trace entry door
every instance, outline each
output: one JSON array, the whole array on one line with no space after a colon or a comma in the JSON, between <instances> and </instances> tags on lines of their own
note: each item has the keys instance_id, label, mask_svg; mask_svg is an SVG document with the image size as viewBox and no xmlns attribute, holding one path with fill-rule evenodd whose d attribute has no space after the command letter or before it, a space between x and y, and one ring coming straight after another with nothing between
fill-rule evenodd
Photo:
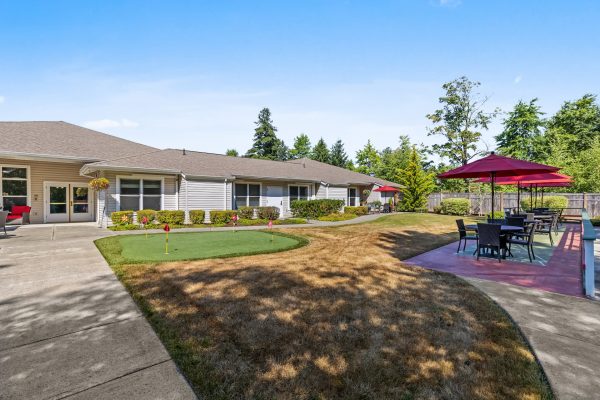
<instances>
[{"instance_id":1,"label":"entry door","mask_svg":"<svg viewBox=\"0 0 600 400\"><path fill-rule=\"evenodd\" d=\"M280 211L280 217L284 216L283 215L283 186L267 186L266 197L266 202L267 206L277 207Z\"/></svg>"},{"instance_id":2,"label":"entry door","mask_svg":"<svg viewBox=\"0 0 600 400\"><path fill-rule=\"evenodd\" d=\"M46 183L44 188L45 196L45 222L73 222L92 221L93 217L91 199L89 188L84 184L56 183Z\"/></svg>"}]
</instances>

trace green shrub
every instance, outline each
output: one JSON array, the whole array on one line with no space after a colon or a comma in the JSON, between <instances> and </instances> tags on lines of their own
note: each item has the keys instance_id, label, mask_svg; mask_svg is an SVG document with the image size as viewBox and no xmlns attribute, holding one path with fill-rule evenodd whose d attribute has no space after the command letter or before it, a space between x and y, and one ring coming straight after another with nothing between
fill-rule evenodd
<instances>
[{"instance_id":1,"label":"green shrub","mask_svg":"<svg viewBox=\"0 0 600 400\"><path fill-rule=\"evenodd\" d=\"M568 198L564 196L545 196L542 203L541 197L538 196L537 207L542 208L559 209L566 208L568 204ZM528 196L521 199L521 208L528 211L531 207L532 204L536 209L535 198L531 204Z\"/></svg>"},{"instance_id":2,"label":"green shrub","mask_svg":"<svg viewBox=\"0 0 600 400\"><path fill-rule=\"evenodd\" d=\"M364 215L368 214L368 207L366 206L348 206L344 208L344 213L358 215L356 216Z\"/></svg>"},{"instance_id":3,"label":"green shrub","mask_svg":"<svg viewBox=\"0 0 600 400\"><path fill-rule=\"evenodd\" d=\"M240 219L251 219L254 217L254 213L255 207L243 206L238 208L238 215Z\"/></svg>"},{"instance_id":4,"label":"green shrub","mask_svg":"<svg viewBox=\"0 0 600 400\"><path fill-rule=\"evenodd\" d=\"M203 210L190 210L189 213L190 222L193 224L202 224L204 223L205 215L205 211Z\"/></svg>"},{"instance_id":5,"label":"green shrub","mask_svg":"<svg viewBox=\"0 0 600 400\"><path fill-rule=\"evenodd\" d=\"M438 205L439 206L434 206L433 208L433 212L437 214L441 214L442 212L442 207Z\"/></svg>"},{"instance_id":6,"label":"green shrub","mask_svg":"<svg viewBox=\"0 0 600 400\"><path fill-rule=\"evenodd\" d=\"M156 211L154 210L147 209L145 210L141 210L137 211L137 221L140 225L141 224L144 217L146 217L149 224L156 220Z\"/></svg>"},{"instance_id":7,"label":"green shrub","mask_svg":"<svg viewBox=\"0 0 600 400\"><path fill-rule=\"evenodd\" d=\"M140 229L139 225L137 224L117 224L119 225L115 225L108 227L109 230L114 231L121 231L136 230Z\"/></svg>"},{"instance_id":8,"label":"green shrub","mask_svg":"<svg viewBox=\"0 0 600 400\"><path fill-rule=\"evenodd\" d=\"M340 221L344 221L356 218L358 216L357 215L349 213L342 213L337 212L324 216L318 217L318 220L321 221L333 222Z\"/></svg>"},{"instance_id":9,"label":"green shrub","mask_svg":"<svg viewBox=\"0 0 600 400\"><path fill-rule=\"evenodd\" d=\"M319 200L295 200L291 202L291 210L294 217L298 217L310 219L314 219L334 213L339 212L344 205L344 200L326 199L321 199Z\"/></svg>"},{"instance_id":10,"label":"green shrub","mask_svg":"<svg viewBox=\"0 0 600 400\"><path fill-rule=\"evenodd\" d=\"M453 215L468 215L470 212L470 200L465 198L450 198L446 199L443 199L440 204L440 209L442 214Z\"/></svg>"},{"instance_id":11,"label":"green shrub","mask_svg":"<svg viewBox=\"0 0 600 400\"><path fill-rule=\"evenodd\" d=\"M494 211L494 219L497 220L504 219L505 217L505 213L501 211ZM487 218L492 218L492 214L491 212L486 215Z\"/></svg>"},{"instance_id":12,"label":"green shrub","mask_svg":"<svg viewBox=\"0 0 600 400\"><path fill-rule=\"evenodd\" d=\"M157 219L160 223L174 225L183 225L185 218L185 212L182 210L162 210L157 212Z\"/></svg>"},{"instance_id":13,"label":"green shrub","mask_svg":"<svg viewBox=\"0 0 600 400\"><path fill-rule=\"evenodd\" d=\"M275 220L279 218L280 212L279 208L277 207L272 207L268 206L270 207L257 207L257 212L259 220L260 219Z\"/></svg>"},{"instance_id":14,"label":"green shrub","mask_svg":"<svg viewBox=\"0 0 600 400\"><path fill-rule=\"evenodd\" d=\"M281 219L273 221L274 224L277 225L296 224L303 224L307 223L307 220L303 218L289 218L285 219Z\"/></svg>"},{"instance_id":15,"label":"green shrub","mask_svg":"<svg viewBox=\"0 0 600 400\"><path fill-rule=\"evenodd\" d=\"M428 211L427 207L418 207L416 208L415 208L414 212L417 213L427 213Z\"/></svg>"},{"instance_id":16,"label":"green shrub","mask_svg":"<svg viewBox=\"0 0 600 400\"><path fill-rule=\"evenodd\" d=\"M133 222L133 216L134 212L131 210L126 210L124 211L116 211L111 213L111 220L114 225L125 225L132 224Z\"/></svg>"},{"instance_id":17,"label":"green shrub","mask_svg":"<svg viewBox=\"0 0 600 400\"><path fill-rule=\"evenodd\" d=\"M237 210L222 210L218 211L217 210L213 211L210 211L210 220L212 224L227 224L231 222L232 220L233 215L237 215Z\"/></svg>"}]
</instances>

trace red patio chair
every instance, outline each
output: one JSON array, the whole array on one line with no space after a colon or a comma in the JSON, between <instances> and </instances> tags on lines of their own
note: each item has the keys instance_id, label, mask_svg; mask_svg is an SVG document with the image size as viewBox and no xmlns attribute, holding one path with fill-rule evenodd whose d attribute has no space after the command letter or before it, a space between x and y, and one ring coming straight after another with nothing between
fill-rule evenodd
<instances>
[{"instance_id":1,"label":"red patio chair","mask_svg":"<svg viewBox=\"0 0 600 400\"><path fill-rule=\"evenodd\" d=\"M16 220L21 219L21 224L30 224L30 215L31 207L27 206L23 206L13 205L10 212L7 218L7 222L11 222Z\"/></svg>"}]
</instances>

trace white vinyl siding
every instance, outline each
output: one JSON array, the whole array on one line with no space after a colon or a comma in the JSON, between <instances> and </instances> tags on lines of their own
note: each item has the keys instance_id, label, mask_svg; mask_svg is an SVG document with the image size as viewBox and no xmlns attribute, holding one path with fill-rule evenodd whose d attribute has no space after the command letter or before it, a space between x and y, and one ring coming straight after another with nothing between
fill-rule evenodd
<instances>
[{"instance_id":1,"label":"white vinyl siding","mask_svg":"<svg viewBox=\"0 0 600 400\"><path fill-rule=\"evenodd\" d=\"M177 177L165 177L163 183L163 210L178 210L177 203Z\"/></svg>"},{"instance_id":2,"label":"white vinyl siding","mask_svg":"<svg viewBox=\"0 0 600 400\"><path fill-rule=\"evenodd\" d=\"M343 200L345 204L347 200L347 187L343 186L330 186L328 192L328 198L331 199Z\"/></svg>"},{"instance_id":3,"label":"white vinyl siding","mask_svg":"<svg viewBox=\"0 0 600 400\"><path fill-rule=\"evenodd\" d=\"M327 197L327 186L324 184L317 184L316 187L317 187L316 190L315 198L318 199L326 199Z\"/></svg>"},{"instance_id":4,"label":"white vinyl siding","mask_svg":"<svg viewBox=\"0 0 600 400\"><path fill-rule=\"evenodd\" d=\"M30 217L32 223L44 223L44 181L66 182L87 184L90 178L81 176L78 172L84 164L78 163L70 163L22 160L6 159L0 159L0 164L5 165L12 165L27 166L29 169L28 194L29 196L28 201L30 206L32 207ZM94 200L94 193L90 198Z\"/></svg>"},{"instance_id":5,"label":"white vinyl siding","mask_svg":"<svg viewBox=\"0 0 600 400\"><path fill-rule=\"evenodd\" d=\"M183 210L202 210L206 211L205 221L209 221L209 212L213 210L223 210L226 205L226 197L228 188L223 181L213 180L215 181L186 179L182 178L181 183L179 204L179 208Z\"/></svg>"}]
</instances>

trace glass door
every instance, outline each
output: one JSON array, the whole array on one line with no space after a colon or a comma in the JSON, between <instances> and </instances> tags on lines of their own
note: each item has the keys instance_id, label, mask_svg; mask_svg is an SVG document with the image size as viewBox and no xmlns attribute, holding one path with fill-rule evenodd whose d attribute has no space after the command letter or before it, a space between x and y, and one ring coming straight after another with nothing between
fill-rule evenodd
<instances>
[{"instance_id":1,"label":"glass door","mask_svg":"<svg viewBox=\"0 0 600 400\"><path fill-rule=\"evenodd\" d=\"M60 185L48 184L46 190L47 197L46 218L46 222L69 222L68 205L68 185Z\"/></svg>"},{"instance_id":2,"label":"glass door","mask_svg":"<svg viewBox=\"0 0 600 400\"><path fill-rule=\"evenodd\" d=\"M70 199L70 212L71 214L70 218L71 222L92 221L92 208L90 203L89 190L87 185L72 184L70 187L71 198Z\"/></svg>"}]
</instances>

